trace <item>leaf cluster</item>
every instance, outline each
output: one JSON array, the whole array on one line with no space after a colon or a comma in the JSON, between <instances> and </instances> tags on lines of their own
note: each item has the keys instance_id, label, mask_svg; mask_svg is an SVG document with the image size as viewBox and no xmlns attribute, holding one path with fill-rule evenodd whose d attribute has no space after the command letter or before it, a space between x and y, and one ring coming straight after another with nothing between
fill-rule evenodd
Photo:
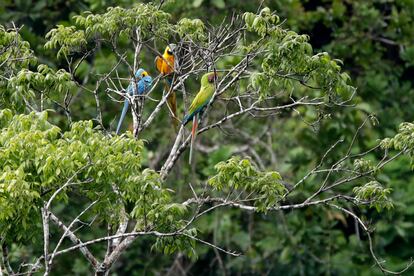
<instances>
[{"instance_id":1,"label":"leaf cluster","mask_svg":"<svg viewBox=\"0 0 414 276\"><path fill-rule=\"evenodd\" d=\"M269 94L272 86L289 90L298 82L309 88L313 88L323 91L329 98L329 100L337 98L344 100L349 99L355 89L349 84L350 78L348 74L341 71L341 60L333 59L325 52L314 54L308 35L301 35L293 31L284 29L278 24L279 18L271 13L269 8L264 8L259 14L245 13L244 18L247 30L258 34L261 38L259 41L265 54L261 65L262 71L252 76L251 81L252 88L260 88L261 93L265 96ZM252 44L258 43L257 41Z\"/></svg>"},{"instance_id":2,"label":"leaf cluster","mask_svg":"<svg viewBox=\"0 0 414 276\"><path fill-rule=\"evenodd\" d=\"M220 162L215 166L217 173L208 180L208 184L217 190L240 190L250 195L254 203L258 208L258 210L263 212L272 207L276 206L287 190L281 182L281 176L277 171L262 172L256 169L252 164L249 159L242 159L239 157L235 156L226 161Z\"/></svg>"},{"instance_id":3,"label":"leaf cluster","mask_svg":"<svg viewBox=\"0 0 414 276\"><path fill-rule=\"evenodd\" d=\"M128 200L130 191L127 187L134 184L130 177L141 173L141 154L144 142L134 139L130 136L122 138L105 136L101 133L93 130L91 121L81 121L73 124L69 131L62 133L59 128L47 122L47 112L33 113L26 115L13 115L10 110L3 110L0 114L0 165L3 169L0 179L0 204L2 211L0 217L0 234L7 238L13 238L16 234L18 239L28 238L24 233L31 233L38 228L39 224L35 222L40 220L39 210L55 191L66 184L66 188L57 194L56 200L68 201L69 193L74 191L91 200L99 200L94 211L99 213L104 220L119 219L116 214L120 207L120 200ZM125 194L124 199L120 198L114 190L114 186ZM18 225L23 229L15 229Z\"/></svg>"},{"instance_id":4,"label":"leaf cluster","mask_svg":"<svg viewBox=\"0 0 414 276\"><path fill-rule=\"evenodd\" d=\"M383 208L389 209L393 207L393 203L389 197L392 189L390 188L384 188L378 181L372 181L362 186L359 186L352 189L355 195L355 199L363 201L369 201L370 207L375 207L379 213Z\"/></svg>"}]
</instances>

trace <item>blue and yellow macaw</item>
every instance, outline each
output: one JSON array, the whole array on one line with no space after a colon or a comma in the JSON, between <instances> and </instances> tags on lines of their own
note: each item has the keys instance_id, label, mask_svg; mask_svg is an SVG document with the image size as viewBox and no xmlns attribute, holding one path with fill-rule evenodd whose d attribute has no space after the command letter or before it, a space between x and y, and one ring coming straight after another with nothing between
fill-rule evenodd
<instances>
[{"instance_id":1,"label":"blue and yellow macaw","mask_svg":"<svg viewBox=\"0 0 414 276\"><path fill-rule=\"evenodd\" d=\"M156 56L155 61L156 68L162 75L166 77L164 83L164 90L166 94L169 90L173 80L173 75L176 61L174 51L177 45L173 44L169 44L166 48L162 56ZM172 90L167 99L167 103L171 111L173 116L172 120L175 128L177 128L177 112L176 93Z\"/></svg>"},{"instance_id":2,"label":"blue and yellow macaw","mask_svg":"<svg viewBox=\"0 0 414 276\"><path fill-rule=\"evenodd\" d=\"M214 93L215 89L214 81L217 79L217 74L214 72L210 72L203 75L201 79L201 86L199 91L189 107L188 113L183 119L181 124L185 126L190 120L193 120L191 135L192 135L190 149L189 163L191 164L192 160L193 148L195 139L197 132L199 116L204 110L210 101Z\"/></svg>"},{"instance_id":3,"label":"blue and yellow macaw","mask_svg":"<svg viewBox=\"0 0 414 276\"><path fill-rule=\"evenodd\" d=\"M135 77L129 84L129 85L126 90L126 93L131 96L136 95L141 95L145 93L151 88L152 84L152 77L143 69L141 68L135 72ZM127 110L128 110L129 102L127 98L125 98L124 105L118 124L116 131L116 134L119 134L119 131L126 114Z\"/></svg>"}]
</instances>

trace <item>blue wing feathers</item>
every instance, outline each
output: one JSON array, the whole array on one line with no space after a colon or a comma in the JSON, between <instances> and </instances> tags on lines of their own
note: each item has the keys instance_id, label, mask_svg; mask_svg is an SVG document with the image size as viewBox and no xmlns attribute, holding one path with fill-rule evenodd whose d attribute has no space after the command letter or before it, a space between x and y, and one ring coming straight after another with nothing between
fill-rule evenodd
<instances>
[{"instance_id":1,"label":"blue wing feathers","mask_svg":"<svg viewBox=\"0 0 414 276\"><path fill-rule=\"evenodd\" d=\"M187 114L183 119L182 121L182 125L186 125L189 121L191 121L196 114L201 113L208 103L208 100L206 103L201 106L192 113L191 114Z\"/></svg>"},{"instance_id":2,"label":"blue wing feathers","mask_svg":"<svg viewBox=\"0 0 414 276\"><path fill-rule=\"evenodd\" d=\"M126 93L131 96L136 95L136 94L141 95L148 91L151 88L152 84L152 79L151 77L147 75L139 80L137 84L133 81L130 82L126 90ZM128 110L129 104L129 102L127 98L125 98L124 105L117 127L116 132L116 134L118 134L120 130L123 121ZM140 77L142 72L144 72L144 70L143 69L139 69L136 73L136 77ZM138 89L138 93L136 93L137 88Z\"/></svg>"}]
</instances>

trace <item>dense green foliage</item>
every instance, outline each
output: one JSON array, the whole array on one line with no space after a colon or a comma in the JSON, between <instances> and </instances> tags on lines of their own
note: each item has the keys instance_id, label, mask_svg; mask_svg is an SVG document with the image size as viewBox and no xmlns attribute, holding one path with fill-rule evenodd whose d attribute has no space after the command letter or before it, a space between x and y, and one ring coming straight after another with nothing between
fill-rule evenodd
<instances>
[{"instance_id":1,"label":"dense green foliage","mask_svg":"<svg viewBox=\"0 0 414 276\"><path fill-rule=\"evenodd\" d=\"M17 240L24 238L28 239L33 238L22 233L36 233L41 223L33 222L34 218L40 219L39 209L43 206L43 200L50 198L55 190L63 185L69 179L76 182L69 185L66 190L58 195L58 200L68 200L68 193L72 190L72 186L81 187L79 191L82 195L93 201L103 197L107 200L99 202L99 206L95 206L102 214L111 214L112 219L118 219L119 215L114 193L111 186L115 181L123 184L117 187L125 199L135 203L136 213L142 207L136 189L141 189L139 182L143 178L147 178L148 171L138 175L141 170L141 154L144 143L131 138L107 138L98 132L93 131L91 122L75 122L69 131L62 134L56 126L50 125L47 121L47 113L12 116L10 110L3 110L0 116L2 124L1 142L1 165L4 171L1 177L2 189L8 192L2 194L7 196L1 200L2 211L0 221L1 228L0 233L9 242L13 241L17 236ZM161 201L163 190L156 191L157 186L149 185L147 189L148 197L154 192ZM21 225L24 229L16 229L16 225Z\"/></svg>"},{"instance_id":2,"label":"dense green foliage","mask_svg":"<svg viewBox=\"0 0 414 276\"><path fill-rule=\"evenodd\" d=\"M414 127L411 123L414 113L414 69L414 5L412 1L348 0L267 0L259 9L260 1L216 0L164 1L161 11L159 2L149 4L126 0L49 1L39 0L33 7L22 1L5 1L0 9L0 236L14 251L10 259L13 266L32 261L42 253L42 223L41 210L57 189L71 182L54 200L54 212L68 223L91 202L98 201L82 219L90 224L93 234L85 227L78 233L85 241L116 232L111 227L122 221L125 211L136 223L133 230L172 233L166 237L141 236L123 254L112 270L120 275L165 274L204 274L371 275L382 274L374 265L365 235L354 218L327 204L280 211L279 206L300 203L313 195L324 182L334 183L348 177L344 174L312 174L305 181L299 182L324 159L323 169L333 168L336 162L345 155L356 155L335 168L355 171L359 176L354 183L336 188L339 194L352 194L358 201L370 203L362 206L346 200L342 205L362 217L373 233L373 249L389 269L403 269L413 253L411 247L414 240L414 181L412 169ZM283 110L272 116L242 117L221 129L213 129L208 136L199 136L206 152L197 154L197 167L191 167L182 159L164 182L158 172L173 141L167 110L162 110L159 117L135 140L130 133L113 137L114 120L122 107L108 91L108 87L125 87L133 70L121 59L134 60L137 32L141 41L153 41L157 51L162 52L167 42L176 41L208 48L209 29L229 19L233 11L241 16L246 33L236 52L219 57L217 67L228 70L240 62L244 55L260 53L251 66L251 75L240 80L237 87L224 93L208 116L212 123L237 110L239 104L224 100L240 93L242 99L253 90L259 91L257 101L264 108L307 97L318 99L323 105L314 107L302 106ZM175 238L174 233L184 228L195 209L186 199L191 197L195 193L209 195L212 207L215 199L235 200L245 195L257 212L228 207L203 215L181 236ZM55 273L86 275L93 270L82 255L72 254L57 256ZM154 49L144 47L138 61L155 77L153 65ZM198 237L227 249L242 252L243 256L235 257L194 241L191 237ZM197 71L185 81L190 100L198 88ZM143 115L147 117L156 106L156 102L147 101ZM25 25L18 33L10 29L12 20L17 26ZM100 98L103 114L97 113L96 98ZM159 100L161 88L156 88L151 96ZM381 162L391 155L397 157L383 166ZM94 244L93 249L103 255L102 246ZM106 80L100 81L103 76L113 77L116 84ZM326 155L327 150L339 140L338 144ZM298 181L300 189L290 190ZM369 150L362 158L357 154Z\"/></svg>"}]
</instances>

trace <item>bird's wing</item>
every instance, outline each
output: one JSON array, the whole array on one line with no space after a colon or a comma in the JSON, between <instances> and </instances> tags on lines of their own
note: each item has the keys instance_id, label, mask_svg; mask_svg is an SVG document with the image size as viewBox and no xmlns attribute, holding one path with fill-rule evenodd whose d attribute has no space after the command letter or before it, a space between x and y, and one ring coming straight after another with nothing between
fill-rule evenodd
<instances>
[{"instance_id":1,"label":"bird's wing","mask_svg":"<svg viewBox=\"0 0 414 276\"><path fill-rule=\"evenodd\" d=\"M207 104L211 97L214 91L214 87L202 87L199 92L194 99L191 105L190 105L188 113L191 114L197 110L198 109Z\"/></svg>"},{"instance_id":2,"label":"bird's wing","mask_svg":"<svg viewBox=\"0 0 414 276\"><path fill-rule=\"evenodd\" d=\"M148 77L149 76L145 77L138 82L138 95L141 95L145 93L151 88L152 84L152 78L150 82L151 83L147 83L146 81L146 77L147 79Z\"/></svg>"},{"instance_id":3,"label":"bird's wing","mask_svg":"<svg viewBox=\"0 0 414 276\"><path fill-rule=\"evenodd\" d=\"M174 56L170 55L172 56L165 57L167 58L164 57L167 62L166 61L166 66L164 74L165 73L167 75L172 74L174 72L175 60Z\"/></svg>"},{"instance_id":4,"label":"bird's wing","mask_svg":"<svg viewBox=\"0 0 414 276\"><path fill-rule=\"evenodd\" d=\"M155 60L154 61L156 68L158 71L158 72L162 73L162 66L163 60L160 56L156 56Z\"/></svg>"}]
</instances>

